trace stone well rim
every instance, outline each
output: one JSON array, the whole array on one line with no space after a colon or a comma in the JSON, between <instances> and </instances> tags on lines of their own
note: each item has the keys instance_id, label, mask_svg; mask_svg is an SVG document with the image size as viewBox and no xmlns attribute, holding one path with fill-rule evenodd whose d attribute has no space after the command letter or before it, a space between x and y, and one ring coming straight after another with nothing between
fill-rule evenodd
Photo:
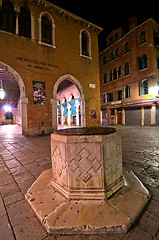
<instances>
[{"instance_id":1,"label":"stone well rim","mask_svg":"<svg viewBox=\"0 0 159 240\"><path fill-rule=\"evenodd\" d=\"M116 128L108 127L83 127L81 128L74 128L62 129L55 132L56 133L62 135L68 136L79 135L77 136L82 135L106 135L111 134L116 132Z\"/></svg>"}]
</instances>

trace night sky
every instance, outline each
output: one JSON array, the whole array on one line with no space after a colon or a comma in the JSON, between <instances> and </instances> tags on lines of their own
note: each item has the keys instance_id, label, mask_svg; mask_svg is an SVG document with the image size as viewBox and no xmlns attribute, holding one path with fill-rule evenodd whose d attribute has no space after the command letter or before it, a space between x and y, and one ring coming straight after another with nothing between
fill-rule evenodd
<instances>
[{"instance_id":1,"label":"night sky","mask_svg":"<svg viewBox=\"0 0 159 240\"><path fill-rule=\"evenodd\" d=\"M105 47L105 38L110 31L115 28L122 26L127 30L128 30L129 21L128 20L130 16L136 15L138 20L138 24L139 24L152 17L157 21L159 21L159 14L157 2L153 0L148 2L149 1L140 0L136 1L136 0L119 1L95 0L97 1L89 0L78 0L74 1L62 0L48 0L48 1L73 13L99 26L103 28L103 32L99 34L99 49L101 52Z\"/></svg>"}]
</instances>

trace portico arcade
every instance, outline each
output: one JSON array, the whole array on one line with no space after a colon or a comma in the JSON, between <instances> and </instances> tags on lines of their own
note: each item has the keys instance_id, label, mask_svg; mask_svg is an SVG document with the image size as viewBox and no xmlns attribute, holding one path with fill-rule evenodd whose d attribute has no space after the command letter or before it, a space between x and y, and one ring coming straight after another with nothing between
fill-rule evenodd
<instances>
[{"instance_id":1,"label":"portico arcade","mask_svg":"<svg viewBox=\"0 0 159 240\"><path fill-rule=\"evenodd\" d=\"M4 86L5 93L6 97L5 96L4 100L0 100L0 120L1 124L7 123L6 122L6 118L7 112L2 108L6 105L11 107L10 114L11 115L13 115L13 123L19 124L22 128L22 133L24 134L26 133L28 129L27 116L27 108L28 100L26 97L25 86L23 81L19 74L11 67L8 65L4 63L0 62L0 77L2 81L2 86Z\"/></svg>"}]
</instances>

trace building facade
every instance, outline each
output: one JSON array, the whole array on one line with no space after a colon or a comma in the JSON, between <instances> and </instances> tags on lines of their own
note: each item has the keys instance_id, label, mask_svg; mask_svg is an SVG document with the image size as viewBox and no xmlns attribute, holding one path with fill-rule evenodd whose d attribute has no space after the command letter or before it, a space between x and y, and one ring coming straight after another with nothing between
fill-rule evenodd
<instances>
[{"instance_id":1,"label":"building facade","mask_svg":"<svg viewBox=\"0 0 159 240\"><path fill-rule=\"evenodd\" d=\"M41 132L49 133L57 129L58 121L66 126L74 125L87 126L100 126L100 104L99 71L98 44L98 34L102 29L95 25L71 13L44 0L0 0L0 75L1 85L5 92L5 99L0 99L0 122L6 123L6 111L4 114L4 104L12 107L13 122L21 125L23 134L41 134ZM67 86L77 88L79 95L75 96L73 94L66 98L65 94ZM58 115L62 114L61 120ZM13 93L16 98L13 98ZM62 94L61 89L64 91Z\"/></svg>"},{"instance_id":2,"label":"building facade","mask_svg":"<svg viewBox=\"0 0 159 240\"><path fill-rule=\"evenodd\" d=\"M114 125L118 124L129 125L152 125L159 124L159 104L158 100L159 94L159 26L152 18L137 26L137 21L135 17L130 19L130 32L124 33L122 28L114 29L109 35L106 40L107 42L107 48L101 52L99 57L100 61L101 108L102 114L101 120L103 125Z\"/></svg>"}]
</instances>

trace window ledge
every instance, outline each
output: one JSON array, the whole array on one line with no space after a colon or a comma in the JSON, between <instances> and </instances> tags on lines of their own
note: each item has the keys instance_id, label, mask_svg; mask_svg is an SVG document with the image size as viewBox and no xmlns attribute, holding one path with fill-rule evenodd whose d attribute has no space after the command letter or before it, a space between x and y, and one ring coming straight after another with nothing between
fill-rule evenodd
<instances>
[{"instance_id":1,"label":"window ledge","mask_svg":"<svg viewBox=\"0 0 159 240\"><path fill-rule=\"evenodd\" d=\"M140 72L144 71L148 69L148 67L145 68L138 71L140 71Z\"/></svg>"},{"instance_id":2,"label":"window ledge","mask_svg":"<svg viewBox=\"0 0 159 240\"><path fill-rule=\"evenodd\" d=\"M80 57L84 57L88 59L92 59L93 58L85 55L80 54Z\"/></svg>"},{"instance_id":3,"label":"window ledge","mask_svg":"<svg viewBox=\"0 0 159 240\"><path fill-rule=\"evenodd\" d=\"M42 42L38 41L39 44L53 48L56 48L56 46L51 44L49 44Z\"/></svg>"}]
</instances>

